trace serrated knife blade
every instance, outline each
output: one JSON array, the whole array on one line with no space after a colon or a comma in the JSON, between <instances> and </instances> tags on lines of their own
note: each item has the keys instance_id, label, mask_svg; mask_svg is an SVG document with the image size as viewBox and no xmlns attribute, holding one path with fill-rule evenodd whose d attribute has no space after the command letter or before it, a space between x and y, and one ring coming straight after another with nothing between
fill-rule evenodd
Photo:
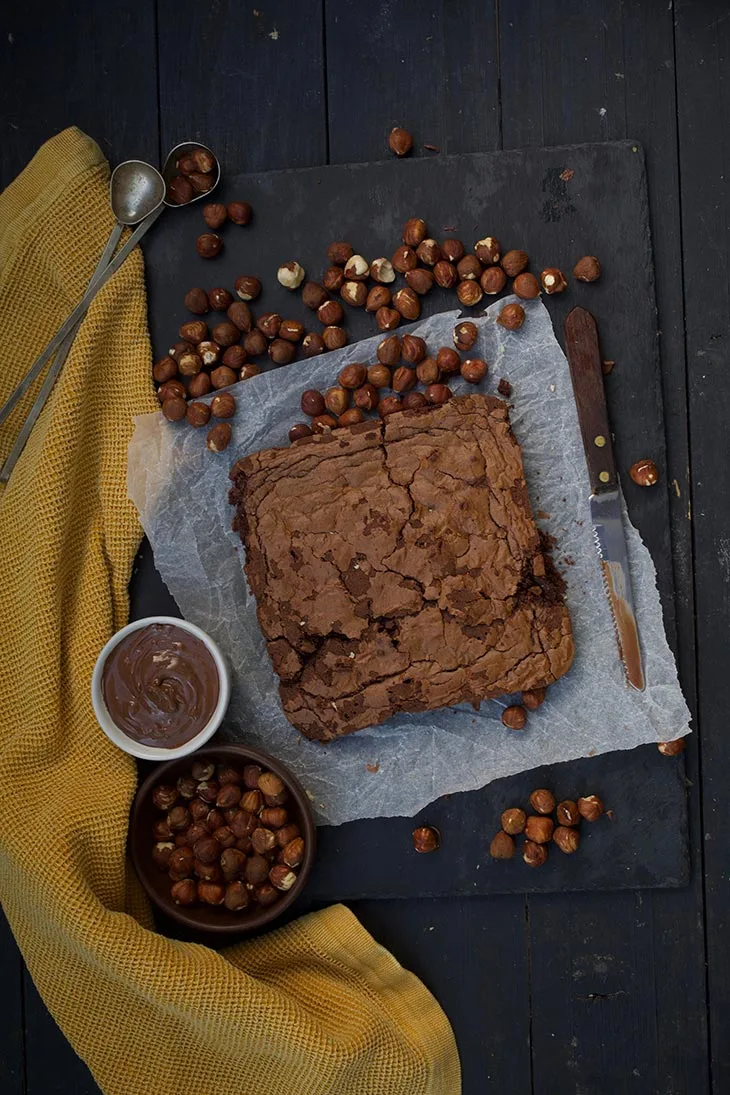
<instances>
[{"instance_id":1,"label":"serrated knife blade","mask_svg":"<svg viewBox=\"0 0 730 1095\"><path fill-rule=\"evenodd\" d=\"M624 528L618 491L590 496L590 510L595 542L602 569L604 585L611 610L621 658L629 684L641 692L645 686L638 632L631 588Z\"/></svg>"}]
</instances>

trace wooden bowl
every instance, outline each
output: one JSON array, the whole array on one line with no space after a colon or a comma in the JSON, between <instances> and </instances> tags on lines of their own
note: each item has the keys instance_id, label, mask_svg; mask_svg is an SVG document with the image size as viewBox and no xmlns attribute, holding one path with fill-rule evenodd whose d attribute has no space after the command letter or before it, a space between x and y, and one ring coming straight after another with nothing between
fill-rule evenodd
<instances>
[{"instance_id":1,"label":"wooden bowl","mask_svg":"<svg viewBox=\"0 0 730 1095\"><path fill-rule=\"evenodd\" d=\"M156 767L139 787L131 808L128 844L133 864L143 886L151 901L168 916L189 928L220 934L234 934L252 931L275 920L298 898L305 886L313 863L316 840L316 829L309 801L303 789L291 772L275 758L251 747L233 744L206 745L193 754L163 763ZM175 904L170 895L171 880L168 875L157 868L152 859L153 837L153 824L163 816L152 803L152 792L159 783L175 784L180 776L190 771L193 760L208 759L216 764L226 762L239 767L252 763L274 772L283 780L291 796L287 806L292 822L298 824L305 842L305 854L295 883L274 905L263 908L255 905L241 912L231 912L223 906L183 906Z\"/></svg>"}]
</instances>

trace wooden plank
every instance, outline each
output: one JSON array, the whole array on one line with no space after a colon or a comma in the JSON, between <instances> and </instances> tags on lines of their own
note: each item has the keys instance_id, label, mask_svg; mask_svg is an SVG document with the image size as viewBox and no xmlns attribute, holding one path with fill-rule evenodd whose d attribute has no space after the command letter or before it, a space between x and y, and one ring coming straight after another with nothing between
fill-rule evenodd
<instances>
[{"instance_id":1,"label":"wooden plank","mask_svg":"<svg viewBox=\"0 0 730 1095\"><path fill-rule=\"evenodd\" d=\"M0 907L0 966L3 990L0 994L0 1091L5 1095L25 1095L25 1056L23 978L23 961L3 912Z\"/></svg>"},{"instance_id":2,"label":"wooden plank","mask_svg":"<svg viewBox=\"0 0 730 1095\"><path fill-rule=\"evenodd\" d=\"M27 970L24 971L24 986L26 1029L26 1047L27 1095L100 1095L100 1090L83 1061L78 1057L47 1010ZM93 1022L93 1014L88 1015L89 1022Z\"/></svg>"},{"instance_id":3,"label":"wooden plank","mask_svg":"<svg viewBox=\"0 0 730 1095\"><path fill-rule=\"evenodd\" d=\"M30 0L5 12L0 40L0 66L3 73L3 139L0 143L0 185L5 186L19 172L43 141L67 126L76 124L96 140L113 164L128 158L142 158L156 164L158 151L154 6L141 0L115 6L112 17L108 8L91 0L77 0L72 11L64 4L49 4L41 0Z\"/></svg>"},{"instance_id":4,"label":"wooden plank","mask_svg":"<svg viewBox=\"0 0 730 1095\"><path fill-rule=\"evenodd\" d=\"M701 730L701 764L709 1004L713 1090L719 1094L730 1088L730 1045L727 1038L726 1015L730 1006L728 912L730 905L730 884L723 832L727 809L726 773L730 759L724 693L727 677L727 624L730 607L730 514L727 503L730 481L726 443L730 396L727 363L730 340L730 284L727 265L730 241L727 201L728 158L726 137L730 116L727 92L727 62L730 55L730 24L726 2L711 0L700 5L681 5L676 8L676 50L682 214L681 250L683 255L692 479L692 514L696 556L701 563L696 572L698 680L698 708Z\"/></svg>"}]
</instances>

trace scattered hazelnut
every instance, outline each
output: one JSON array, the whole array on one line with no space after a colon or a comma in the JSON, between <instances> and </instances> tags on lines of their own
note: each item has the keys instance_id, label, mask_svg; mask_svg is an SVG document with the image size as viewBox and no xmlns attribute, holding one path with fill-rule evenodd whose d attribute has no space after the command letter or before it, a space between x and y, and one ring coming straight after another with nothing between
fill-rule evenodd
<instances>
[{"instance_id":1,"label":"scattered hazelnut","mask_svg":"<svg viewBox=\"0 0 730 1095\"><path fill-rule=\"evenodd\" d=\"M577 800L577 808L580 815L583 819L589 822L593 822L597 820L602 816L604 809L602 800L596 795L592 795L581 797Z\"/></svg>"},{"instance_id":2,"label":"scattered hazelnut","mask_svg":"<svg viewBox=\"0 0 730 1095\"><path fill-rule=\"evenodd\" d=\"M390 260L384 257L380 257L373 260L370 266L370 275L372 279L381 284L391 284L395 279L395 271Z\"/></svg>"},{"instance_id":3,"label":"scattered hazelnut","mask_svg":"<svg viewBox=\"0 0 730 1095\"><path fill-rule=\"evenodd\" d=\"M245 884L240 879L229 883L226 888L223 903L228 910L234 912L242 911L248 907L250 902L250 896Z\"/></svg>"},{"instance_id":4,"label":"scattered hazelnut","mask_svg":"<svg viewBox=\"0 0 730 1095\"><path fill-rule=\"evenodd\" d=\"M307 281L302 290L302 302L309 308L315 311L329 298L326 289L319 283L312 281Z\"/></svg>"},{"instance_id":5,"label":"scattered hazelnut","mask_svg":"<svg viewBox=\"0 0 730 1095\"><path fill-rule=\"evenodd\" d=\"M338 423L336 417L326 413L320 415L314 416L312 420L312 428L314 434L324 434L330 432L337 427Z\"/></svg>"},{"instance_id":6,"label":"scattered hazelnut","mask_svg":"<svg viewBox=\"0 0 730 1095\"><path fill-rule=\"evenodd\" d=\"M553 832L554 824L551 818L545 816L531 815L527 817L524 831L527 839L539 843L546 843L551 839Z\"/></svg>"},{"instance_id":7,"label":"scattered hazelnut","mask_svg":"<svg viewBox=\"0 0 730 1095\"><path fill-rule=\"evenodd\" d=\"M457 262L457 272L460 280L474 280L480 278L482 271L482 266L477 257L472 254L467 254Z\"/></svg>"},{"instance_id":8,"label":"scattered hazelnut","mask_svg":"<svg viewBox=\"0 0 730 1095\"><path fill-rule=\"evenodd\" d=\"M235 286L236 295L243 301L249 301L255 299L260 295L261 289L261 283L259 279L250 275L241 275L236 279Z\"/></svg>"},{"instance_id":9,"label":"scattered hazelnut","mask_svg":"<svg viewBox=\"0 0 730 1095\"><path fill-rule=\"evenodd\" d=\"M274 832L271 830L260 826L253 831L251 835L251 841L254 851L258 854L262 855L276 847L276 838Z\"/></svg>"},{"instance_id":10,"label":"scattered hazelnut","mask_svg":"<svg viewBox=\"0 0 730 1095\"><path fill-rule=\"evenodd\" d=\"M279 892L271 883L267 882L257 886L254 891L254 900L262 907L268 907L275 903L279 897Z\"/></svg>"},{"instance_id":11,"label":"scattered hazelnut","mask_svg":"<svg viewBox=\"0 0 730 1095\"><path fill-rule=\"evenodd\" d=\"M169 785L161 784L154 789L152 796L153 805L159 810L168 811L174 806L179 796L177 787Z\"/></svg>"},{"instance_id":12,"label":"scattered hazelnut","mask_svg":"<svg viewBox=\"0 0 730 1095\"><path fill-rule=\"evenodd\" d=\"M177 363L180 374L187 377L195 375L201 371L203 364L200 354L195 351L188 351L180 355Z\"/></svg>"},{"instance_id":13,"label":"scattered hazelnut","mask_svg":"<svg viewBox=\"0 0 730 1095\"><path fill-rule=\"evenodd\" d=\"M504 254L501 260L501 265L505 273L510 277L515 278L526 269L529 262L529 256L525 251L519 250L512 250Z\"/></svg>"},{"instance_id":14,"label":"scattered hazelnut","mask_svg":"<svg viewBox=\"0 0 730 1095\"><path fill-rule=\"evenodd\" d=\"M166 356L156 363L153 368L153 377L156 382L161 384L171 379L177 375L178 371L178 366L173 358Z\"/></svg>"},{"instance_id":15,"label":"scattered hazelnut","mask_svg":"<svg viewBox=\"0 0 730 1095\"><path fill-rule=\"evenodd\" d=\"M236 408L236 402L234 396L230 393L226 392L222 392L214 396L210 404L210 411L213 417L220 419L228 419L234 416ZM218 801L217 806L222 804Z\"/></svg>"},{"instance_id":16,"label":"scattered hazelnut","mask_svg":"<svg viewBox=\"0 0 730 1095\"><path fill-rule=\"evenodd\" d=\"M305 270L298 262L292 260L280 265L277 271L277 279L282 286L290 290L298 288L304 279L305 275Z\"/></svg>"},{"instance_id":17,"label":"scattered hazelnut","mask_svg":"<svg viewBox=\"0 0 730 1095\"><path fill-rule=\"evenodd\" d=\"M172 852L177 848L172 841L156 842L152 850L152 859L154 863L160 871L165 872L169 871L169 863Z\"/></svg>"},{"instance_id":18,"label":"scattered hazelnut","mask_svg":"<svg viewBox=\"0 0 730 1095\"><path fill-rule=\"evenodd\" d=\"M583 256L576 264L573 269L573 275L577 280L588 283L596 281L600 277L601 271L599 260L594 256Z\"/></svg>"},{"instance_id":19,"label":"scattered hazelnut","mask_svg":"<svg viewBox=\"0 0 730 1095\"><path fill-rule=\"evenodd\" d=\"M381 331L387 331L392 330L399 326L401 319L400 313L394 307L380 307L375 314L376 321L378 326Z\"/></svg>"},{"instance_id":20,"label":"scattered hazelnut","mask_svg":"<svg viewBox=\"0 0 730 1095\"><path fill-rule=\"evenodd\" d=\"M202 214L207 226L215 232L226 222L228 214L225 205L221 203L206 203L202 209Z\"/></svg>"},{"instance_id":21,"label":"scattered hazelnut","mask_svg":"<svg viewBox=\"0 0 730 1095\"><path fill-rule=\"evenodd\" d=\"M340 294L343 300L348 304L354 307L363 307L366 301L368 294L367 288L363 282L359 281L345 281L341 289Z\"/></svg>"},{"instance_id":22,"label":"scattered hazelnut","mask_svg":"<svg viewBox=\"0 0 730 1095\"><path fill-rule=\"evenodd\" d=\"M222 357L222 364L234 370L240 369L247 361L247 355L244 347L240 344L237 344L227 347Z\"/></svg>"},{"instance_id":23,"label":"scattered hazelnut","mask_svg":"<svg viewBox=\"0 0 730 1095\"><path fill-rule=\"evenodd\" d=\"M335 292L339 290L344 283L345 277L343 269L338 266L333 266L328 269L323 276L323 287L330 292Z\"/></svg>"},{"instance_id":24,"label":"scattered hazelnut","mask_svg":"<svg viewBox=\"0 0 730 1095\"><path fill-rule=\"evenodd\" d=\"M683 737L672 741L657 743L658 751L665 756L674 756L679 754L685 750L686 746L686 739Z\"/></svg>"},{"instance_id":25,"label":"scattered hazelnut","mask_svg":"<svg viewBox=\"0 0 730 1095\"><path fill-rule=\"evenodd\" d=\"M457 296L460 303L466 307L474 307L482 300L483 292L478 281L474 280L464 280L459 283L457 287Z\"/></svg>"},{"instance_id":26,"label":"scattered hazelnut","mask_svg":"<svg viewBox=\"0 0 730 1095\"><path fill-rule=\"evenodd\" d=\"M206 440L206 445L209 451L216 453L223 452L229 445L231 438L231 426L226 422L220 422L209 430Z\"/></svg>"},{"instance_id":27,"label":"scattered hazelnut","mask_svg":"<svg viewBox=\"0 0 730 1095\"><path fill-rule=\"evenodd\" d=\"M567 281L562 271L558 268L545 268L540 275L540 280L542 287L546 294L550 295L563 292L567 286Z\"/></svg>"},{"instance_id":28,"label":"scattered hazelnut","mask_svg":"<svg viewBox=\"0 0 730 1095\"><path fill-rule=\"evenodd\" d=\"M478 336L478 330L475 324L470 321L459 322L454 328L453 337L454 346L460 351L467 351L472 348L476 341Z\"/></svg>"},{"instance_id":29,"label":"scattered hazelnut","mask_svg":"<svg viewBox=\"0 0 730 1095\"><path fill-rule=\"evenodd\" d=\"M322 333L322 339L327 350L334 350L339 349L346 345L348 341L348 336L344 328L334 325L325 327Z\"/></svg>"},{"instance_id":30,"label":"scattered hazelnut","mask_svg":"<svg viewBox=\"0 0 730 1095\"><path fill-rule=\"evenodd\" d=\"M434 285L434 274L429 270L418 267L404 274L407 284L410 289L420 295L426 295Z\"/></svg>"},{"instance_id":31,"label":"scattered hazelnut","mask_svg":"<svg viewBox=\"0 0 730 1095\"><path fill-rule=\"evenodd\" d=\"M633 482L640 486L647 487L653 486L658 480L658 470L654 461L649 459L644 459L633 464L630 469L630 476Z\"/></svg>"},{"instance_id":32,"label":"scattered hazelnut","mask_svg":"<svg viewBox=\"0 0 730 1095\"><path fill-rule=\"evenodd\" d=\"M503 269L499 266L490 266L482 274L480 278L480 285L483 291L487 295L496 295L504 289L507 279Z\"/></svg>"},{"instance_id":33,"label":"scattered hazelnut","mask_svg":"<svg viewBox=\"0 0 730 1095\"><path fill-rule=\"evenodd\" d=\"M354 254L346 262L344 268L344 275L346 280L359 281L365 281L369 275L370 266L366 259L361 255Z\"/></svg>"},{"instance_id":34,"label":"scattered hazelnut","mask_svg":"<svg viewBox=\"0 0 730 1095\"><path fill-rule=\"evenodd\" d=\"M566 854L573 854L578 848L580 839L579 832L574 828L559 825L554 831L552 839L559 849Z\"/></svg>"},{"instance_id":35,"label":"scattered hazelnut","mask_svg":"<svg viewBox=\"0 0 730 1095\"><path fill-rule=\"evenodd\" d=\"M240 336L240 331L236 324L229 320L226 320L214 326L211 333L214 341L221 347L228 347L239 341Z\"/></svg>"},{"instance_id":36,"label":"scattered hazelnut","mask_svg":"<svg viewBox=\"0 0 730 1095\"><path fill-rule=\"evenodd\" d=\"M474 246L474 250L479 260L485 265L493 265L499 263L502 249L500 241L494 237L489 236L477 241Z\"/></svg>"},{"instance_id":37,"label":"scattered hazelnut","mask_svg":"<svg viewBox=\"0 0 730 1095\"><path fill-rule=\"evenodd\" d=\"M510 835L515 835L524 831L526 820L526 814L521 808L509 808L502 813L501 818L501 825L503 830Z\"/></svg>"},{"instance_id":38,"label":"scattered hazelnut","mask_svg":"<svg viewBox=\"0 0 730 1095\"><path fill-rule=\"evenodd\" d=\"M438 351L436 357L436 364L441 374L446 375L458 375L460 370L461 360L456 350L449 347L441 347Z\"/></svg>"},{"instance_id":39,"label":"scattered hazelnut","mask_svg":"<svg viewBox=\"0 0 730 1095\"><path fill-rule=\"evenodd\" d=\"M535 710L545 701L546 691L544 687L531 690L527 690L523 692L521 697L523 706L530 710Z\"/></svg>"},{"instance_id":40,"label":"scattered hazelnut","mask_svg":"<svg viewBox=\"0 0 730 1095\"><path fill-rule=\"evenodd\" d=\"M268 875L269 866L268 861L262 856L257 854L249 858L244 869L244 874L247 882L255 885L263 881Z\"/></svg>"},{"instance_id":41,"label":"scattered hazelnut","mask_svg":"<svg viewBox=\"0 0 730 1095\"><path fill-rule=\"evenodd\" d=\"M161 403L173 397L182 399L184 401L186 396L186 392L185 388L179 380L173 379L162 384L157 393L159 399Z\"/></svg>"},{"instance_id":42,"label":"scattered hazelnut","mask_svg":"<svg viewBox=\"0 0 730 1095\"><path fill-rule=\"evenodd\" d=\"M549 814L555 809L556 803L556 799L552 792L547 789L537 789L531 793L529 800L531 806L538 814L545 815Z\"/></svg>"},{"instance_id":43,"label":"scattered hazelnut","mask_svg":"<svg viewBox=\"0 0 730 1095\"><path fill-rule=\"evenodd\" d=\"M192 402L187 405L186 417L189 424L194 427L199 428L207 425L211 412L209 406L201 402Z\"/></svg>"},{"instance_id":44,"label":"scattered hazelnut","mask_svg":"<svg viewBox=\"0 0 730 1095\"><path fill-rule=\"evenodd\" d=\"M177 361L181 355L181 354L189 351L195 348L189 341L178 341L173 346L168 349L168 355Z\"/></svg>"},{"instance_id":45,"label":"scattered hazelnut","mask_svg":"<svg viewBox=\"0 0 730 1095\"><path fill-rule=\"evenodd\" d=\"M407 334L401 339L401 347L402 359L410 364L416 365L426 357L426 344L424 339L418 336Z\"/></svg>"},{"instance_id":46,"label":"scattered hazelnut","mask_svg":"<svg viewBox=\"0 0 730 1095\"><path fill-rule=\"evenodd\" d=\"M267 339L272 340L277 337L282 320L280 314L273 312L269 312L261 315L256 321L256 325L261 332L265 335Z\"/></svg>"},{"instance_id":47,"label":"scattered hazelnut","mask_svg":"<svg viewBox=\"0 0 730 1095\"><path fill-rule=\"evenodd\" d=\"M220 365L211 372L210 376L212 387L216 389L220 389L228 387L236 382L236 375L230 367Z\"/></svg>"},{"instance_id":48,"label":"scattered hazelnut","mask_svg":"<svg viewBox=\"0 0 730 1095\"><path fill-rule=\"evenodd\" d=\"M248 202L235 201L230 203L227 208L228 216L232 222L238 225L245 225L249 223L252 217L252 207Z\"/></svg>"},{"instance_id":49,"label":"scattered hazelnut","mask_svg":"<svg viewBox=\"0 0 730 1095\"><path fill-rule=\"evenodd\" d=\"M215 364L219 360L221 347L218 343L210 339L207 339L197 344L197 354L200 356L203 366L208 367ZM182 358L189 355L181 355Z\"/></svg>"},{"instance_id":50,"label":"scattered hazelnut","mask_svg":"<svg viewBox=\"0 0 730 1095\"><path fill-rule=\"evenodd\" d=\"M210 304L208 296L204 290L200 288L193 288L185 295L184 304L187 310L197 315L202 315L207 313L210 309Z\"/></svg>"},{"instance_id":51,"label":"scattered hazelnut","mask_svg":"<svg viewBox=\"0 0 730 1095\"><path fill-rule=\"evenodd\" d=\"M514 293L522 299L536 299L540 294L540 284L535 276L527 272L518 275L514 280L512 288Z\"/></svg>"},{"instance_id":52,"label":"scattered hazelnut","mask_svg":"<svg viewBox=\"0 0 730 1095\"><path fill-rule=\"evenodd\" d=\"M409 247L404 245L396 249L391 260L392 267L394 271L405 274L409 270L414 269L417 265L417 257L415 251Z\"/></svg>"},{"instance_id":53,"label":"scattered hazelnut","mask_svg":"<svg viewBox=\"0 0 730 1095\"><path fill-rule=\"evenodd\" d=\"M198 898L203 904L214 905L219 905L223 903L225 895L225 891L223 886L217 883L204 881L199 881L197 887Z\"/></svg>"},{"instance_id":54,"label":"scattered hazelnut","mask_svg":"<svg viewBox=\"0 0 730 1095\"><path fill-rule=\"evenodd\" d=\"M196 320L183 323L179 329L180 337L189 343L197 344L208 338L208 327L206 323L201 320ZM187 347L182 352L186 352Z\"/></svg>"},{"instance_id":55,"label":"scattered hazelnut","mask_svg":"<svg viewBox=\"0 0 730 1095\"><path fill-rule=\"evenodd\" d=\"M392 335L383 339L378 345L376 352L377 359L382 364L390 366L396 365L400 362L402 353L402 346L401 339L396 335Z\"/></svg>"},{"instance_id":56,"label":"scattered hazelnut","mask_svg":"<svg viewBox=\"0 0 730 1095\"><path fill-rule=\"evenodd\" d=\"M545 845L528 840L524 843L522 859L529 867L538 867L544 864L547 859L547 849Z\"/></svg>"},{"instance_id":57,"label":"scattered hazelnut","mask_svg":"<svg viewBox=\"0 0 730 1095\"><path fill-rule=\"evenodd\" d=\"M243 341L243 345L246 352L249 356L258 356L266 352L268 343L265 335L258 328L247 333Z\"/></svg>"},{"instance_id":58,"label":"scattered hazelnut","mask_svg":"<svg viewBox=\"0 0 730 1095\"><path fill-rule=\"evenodd\" d=\"M237 301L230 304L227 310L227 315L230 321L241 331L248 334L253 328L254 322L252 313L248 304L243 301Z\"/></svg>"},{"instance_id":59,"label":"scattered hazelnut","mask_svg":"<svg viewBox=\"0 0 730 1095\"><path fill-rule=\"evenodd\" d=\"M217 256L221 251L223 247L223 241L219 236L213 233L204 233L199 236L196 241L196 250L199 256L207 259L211 259Z\"/></svg>"},{"instance_id":60,"label":"scattered hazelnut","mask_svg":"<svg viewBox=\"0 0 730 1095\"><path fill-rule=\"evenodd\" d=\"M367 383L355 390L353 398L356 407L366 412L374 410L378 406L379 400L379 393L377 388L371 383Z\"/></svg>"},{"instance_id":61,"label":"scattered hazelnut","mask_svg":"<svg viewBox=\"0 0 730 1095\"><path fill-rule=\"evenodd\" d=\"M402 237L403 243L410 247L415 248L426 238L427 232L426 222L420 218L411 218L406 223L403 230Z\"/></svg>"},{"instance_id":62,"label":"scattered hazelnut","mask_svg":"<svg viewBox=\"0 0 730 1095\"><path fill-rule=\"evenodd\" d=\"M375 313L381 308L390 308L392 301L392 295L390 290L384 285L375 285L367 294L365 304L365 310L370 313Z\"/></svg>"},{"instance_id":63,"label":"scattered hazelnut","mask_svg":"<svg viewBox=\"0 0 730 1095\"><path fill-rule=\"evenodd\" d=\"M428 238L430 239L423 239L418 245L416 249L417 258L423 263L428 266L433 266L442 259L442 253L437 240Z\"/></svg>"},{"instance_id":64,"label":"scattered hazelnut","mask_svg":"<svg viewBox=\"0 0 730 1095\"><path fill-rule=\"evenodd\" d=\"M556 806L556 815L559 826L573 826L579 824L580 816L577 805L573 800L563 800Z\"/></svg>"},{"instance_id":65,"label":"scattered hazelnut","mask_svg":"<svg viewBox=\"0 0 730 1095\"><path fill-rule=\"evenodd\" d=\"M302 344L302 352L304 357L309 358L323 353L325 348L323 339L318 333L310 332L305 335Z\"/></svg>"},{"instance_id":66,"label":"scattered hazelnut","mask_svg":"<svg viewBox=\"0 0 730 1095\"><path fill-rule=\"evenodd\" d=\"M191 201L195 192L192 185L187 178L180 176L175 176L169 183L167 187L167 200L171 203L177 205L184 205Z\"/></svg>"},{"instance_id":67,"label":"scattered hazelnut","mask_svg":"<svg viewBox=\"0 0 730 1095\"><path fill-rule=\"evenodd\" d=\"M389 388L391 385L392 376L390 368L386 365L379 363L368 367L367 372L366 379L377 388Z\"/></svg>"},{"instance_id":68,"label":"scattered hazelnut","mask_svg":"<svg viewBox=\"0 0 730 1095\"><path fill-rule=\"evenodd\" d=\"M440 845L440 835L439 830L431 826L422 826L413 830L412 835L414 850L420 853L427 853L432 852L438 849Z\"/></svg>"},{"instance_id":69,"label":"scattered hazelnut","mask_svg":"<svg viewBox=\"0 0 730 1095\"><path fill-rule=\"evenodd\" d=\"M276 338L270 344L268 350L268 354L273 363L280 366L289 364L293 361L296 354L296 348L294 343L281 338Z\"/></svg>"},{"instance_id":70,"label":"scattered hazelnut","mask_svg":"<svg viewBox=\"0 0 730 1095\"><path fill-rule=\"evenodd\" d=\"M401 398L397 395L390 395L380 399L378 406L378 412L383 419L394 413L401 411L402 407Z\"/></svg>"},{"instance_id":71,"label":"scattered hazelnut","mask_svg":"<svg viewBox=\"0 0 730 1095\"><path fill-rule=\"evenodd\" d=\"M303 392L300 401L301 408L304 414L311 416L322 414L325 410L325 404L323 394L315 389L308 389Z\"/></svg>"},{"instance_id":72,"label":"scattered hazelnut","mask_svg":"<svg viewBox=\"0 0 730 1095\"><path fill-rule=\"evenodd\" d=\"M496 322L507 330L517 330L523 325L525 318L525 313L523 308L520 304L514 303L509 303L503 307L498 316Z\"/></svg>"},{"instance_id":73,"label":"scattered hazelnut","mask_svg":"<svg viewBox=\"0 0 730 1095\"><path fill-rule=\"evenodd\" d=\"M402 317L408 321L412 321L416 319L420 316L421 306L418 296L412 288L402 288L393 295L392 303L393 307Z\"/></svg>"},{"instance_id":74,"label":"scattered hazelnut","mask_svg":"<svg viewBox=\"0 0 730 1095\"><path fill-rule=\"evenodd\" d=\"M468 359L462 362L460 370L462 376L468 383L477 384L483 380L488 370L487 363L480 359Z\"/></svg>"},{"instance_id":75,"label":"scattered hazelnut","mask_svg":"<svg viewBox=\"0 0 730 1095\"><path fill-rule=\"evenodd\" d=\"M367 380L367 369L366 365L359 363L352 363L343 367L337 379L342 389L353 390L361 386Z\"/></svg>"},{"instance_id":76,"label":"scattered hazelnut","mask_svg":"<svg viewBox=\"0 0 730 1095\"><path fill-rule=\"evenodd\" d=\"M338 241L331 244L327 250L327 257L331 264L338 266L344 266L354 253L352 245L343 241Z\"/></svg>"},{"instance_id":77,"label":"scattered hazelnut","mask_svg":"<svg viewBox=\"0 0 730 1095\"><path fill-rule=\"evenodd\" d=\"M355 407L347 410L339 417L339 426L343 427L357 424L364 421L364 415L361 409Z\"/></svg>"},{"instance_id":78,"label":"scattered hazelnut","mask_svg":"<svg viewBox=\"0 0 730 1095\"><path fill-rule=\"evenodd\" d=\"M312 431L310 425L303 423L298 423L290 428L288 435L289 441L292 443L305 437L312 436Z\"/></svg>"},{"instance_id":79,"label":"scattered hazelnut","mask_svg":"<svg viewBox=\"0 0 730 1095\"><path fill-rule=\"evenodd\" d=\"M513 857L515 849L515 843L511 835L504 831L499 831L493 838L490 844L489 853L492 858L499 859L509 859Z\"/></svg>"},{"instance_id":80,"label":"scattered hazelnut","mask_svg":"<svg viewBox=\"0 0 730 1095\"><path fill-rule=\"evenodd\" d=\"M448 386L440 383L433 383L428 386L424 393L425 398L429 404L436 405L440 405L444 404L451 398L452 392Z\"/></svg>"},{"instance_id":81,"label":"scattered hazelnut","mask_svg":"<svg viewBox=\"0 0 730 1095\"><path fill-rule=\"evenodd\" d=\"M341 387L330 387L325 393L325 406L328 411L335 416L338 417L348 409L349 403L349 392Z\"/></svg>"},{"instance_id":82,"label":"scattered hazelnut","mask_svg":"<svg viewBox=\"0 0 730 1095\"><path fill-rule=\"evenodd\" d=\"M340 324L344 317L344 312L340 302L333 300L326 300L317 310L317 317L322 324L327 325Z\"/></svg>"},{"instance_id":83,"label":"scattered hazelnut","mask_svg":"<svg viewBox=\"0 0 730 1095\"><path fill-rule=\"evenodd\" d=\"M197 886L194 880L190 879L185 879L174 883L170 891L172 900L176 904L184 906L189 906L194 904L197 898Z\"/></svg>"},{"instance_id":84,"label":"scattered hazelnut","mask_svg":"<svg viewBox=\"0 0 730 1095\"><path fill-rule=\"evenodd\" d=\"M401 157L405 156L412 150L413 144L413 139L411 134L405 129L401 127L394 127L391 131L388 139L388 143L391 150L396 156Z\"/></svg>"},{"instance_id":85,"label":"scattered hazelnut","mask_svg":"<svg viewBox=\"0 0 730 1095\"><path fill-rule=\"evenodd\" d=\"M177 396L172 396L163 400L162 408L162 412L164 416L168 421L175 422L181 421L186 417L187 405L185 400Z\"/></svg>"},{"instance_id":86,"label":"scattered hazelnut","mask_svg":"<svg viewBox=\"0 0 730 1095\"><path fill-rule=\"evenodd\" d=\"M282 827L288 823L288 812L282 807L266 807L261 811L260 818L261 824L266 827L272 829L277 829Z\"/></svg>"},{"instance_id":87,"label":"scattered hazelnut","mask_svg":"<svg viewBox=\"0 0 730 1095\"><path fill-rule=\"evenodd\" d=\"M435 264L433 271L434 280L439 287L447 289L452 288L456 285L459 279L458 273L455 265L448 261L442 259Z\"/></svg>"},{"instance_id":88,"label":"scattered hazelnut","mask_svg":"<svg viewBox=\"0 0 730 1095\"><path fill-rule=\"evenodd\" d=\"M440 377L440 371L434 358L428 357L416 365L416 374L420 383L427 386L436 383Z\"/></svg>"},{"instance_id":89,"label":"scattered hazelnut","mask_svg":"<svg viewBox=\"0 0 730 1095\"><path fill-rule=\"evenodd\" d=\"M402 410L422 410L429 406L424 395L421 392L411 391L405 394L402 399Z\"/></svg>"},{"instance_id":90,"label":"scattered hazelnut","mask_svg":"<svg viewBox=\"0 0 730 1095\"><path fill-rule=\"evenodd\" d=\"M442 255L445 260L453 264L458 263L460 259L464 257L465 249L463 244L460 240L453 238L448 238L442 241L441 246Z\"/></svg>"}]
</instances>

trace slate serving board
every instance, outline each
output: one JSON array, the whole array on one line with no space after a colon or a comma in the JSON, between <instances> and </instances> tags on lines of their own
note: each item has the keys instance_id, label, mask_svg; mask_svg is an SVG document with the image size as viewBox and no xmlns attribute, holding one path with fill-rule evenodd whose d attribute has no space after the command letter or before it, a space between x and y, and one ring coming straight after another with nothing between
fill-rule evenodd
<instances>
[{"instance_id":1,"label":"slate serving board","mask_svg":"<svg viewBox=\"0 0 730 1095\"><path fill-rule=\"evenodd\" d=\"M275 281L278 264L295 257L316 280L327 266L325 250L331 240L346 239L368 257L392 254L408 217L424 216L434 237L458 236L468 248L486 233L499 236L505 248L522 247L531 254L533 271L555 264L568 273L581 254L598 254L605 275L588 287L570 279L569 291L548 301L560 342L564 315L578 302L597 317L604 357L617 361L606 385L620 471L649 454L664 468L665 443L649 216L643 154L635 142L612 143L327 167L224 178L215 199L251 201L255 215L249 227L223 226L224 252L212 262L197 257L194 238L205 229L199 207L168 212L145 247L154 355L161 357L188 316L182 298L190 287L232 286L239 273L257 274L265 284L255 312L275 310L318 331L316 317ZM689 877L684 760L663 758L652 745L525 773L489 784L480 791L448 796L430 805L418 818L371 819L320 829L318 859L304 901L323 900L681 886ZM541 870L529 870L521 861L493 862L487 848L505 806L524 805L535 786L550 786L560 798L598 792L613 816L583 827L582 849L572 858L555 851ZM634 490L624 473L629 510L654 558L670 644L674 634L673 591L667 488ZM130 586L132 617L176 611L145 545ZM442 832L442 851L421 857L411 850L410 829L423 822L436 825ZM351 342L375 332L374 320L361 310L346 308ZM423 301L423 316L455 306L454 293L435 289Z\"/></svg>"}]
</instances>

